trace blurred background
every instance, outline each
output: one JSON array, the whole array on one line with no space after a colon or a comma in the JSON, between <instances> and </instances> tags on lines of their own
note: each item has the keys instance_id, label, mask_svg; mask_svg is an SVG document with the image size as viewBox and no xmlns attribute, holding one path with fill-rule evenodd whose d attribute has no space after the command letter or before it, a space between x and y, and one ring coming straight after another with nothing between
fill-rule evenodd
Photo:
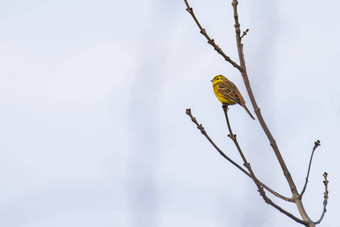
<instances>
[{"instance_id":1,"label":"blurred background","mask_svg":"<svg viewBox=\"0 0 340 227\"><path fill-rule=\"evenodd\" d=\"M232 142L227 136L227 130L221 105L214 96L210 81L216 74L223 74L235 83L245 98L249 108L253 111L240 74L209 46L186 9L184 1L148 0L144 1L74 0L44 1L2 0L0 6L0 226L17 227L91 226L112 227L230 226L241 227L300 226L264 202L252 181L220 156L196 128L185 113L185 108L191 108L194 115L221 149L241 165L242 163ZM327 212L321 226L337 227L340 198L339 136L340 124L340 63L339 1L318 1L266 0L262 1L240 0L239 13L242 30L251 29L243 40L250 82L263 115L279 147L298 188L302 189L314 140L322 140L315 154L309 184L303 200L308 214L315 220L319 219L322 209L324 187L322 173L329 172L329 198ZM276 159L258 122L252 120L240 106L232 106L230 110L231 123L241 145L257 176L268 185L288 197L290 190ZM216 42L232 59L237 60L231 1L205 1L191 0L190 3L202 25ZM298 216L295 206L273 199Z\"/></svg>"}]
</instances>

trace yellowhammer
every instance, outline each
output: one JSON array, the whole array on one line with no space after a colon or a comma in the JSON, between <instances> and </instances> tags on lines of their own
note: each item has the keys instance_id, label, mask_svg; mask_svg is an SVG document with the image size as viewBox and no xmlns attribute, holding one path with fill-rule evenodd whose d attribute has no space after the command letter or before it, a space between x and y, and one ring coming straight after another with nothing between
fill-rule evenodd
<instances>
[{"instance_id":1,"label":"yellowhammer","mask_svg":"<svg viewBox=\"0 0 340 227\"><path fill-rule=\"evenodd\" d=\"M255 119L250 112L246 106L244 99L236 86L229 80L225 77L221 75L217 75L211 80L213 87L214 92L218 100L224 105L230 105L239 104L245 109L252 119L256 120Z\"/></svg>"}]
</instances>

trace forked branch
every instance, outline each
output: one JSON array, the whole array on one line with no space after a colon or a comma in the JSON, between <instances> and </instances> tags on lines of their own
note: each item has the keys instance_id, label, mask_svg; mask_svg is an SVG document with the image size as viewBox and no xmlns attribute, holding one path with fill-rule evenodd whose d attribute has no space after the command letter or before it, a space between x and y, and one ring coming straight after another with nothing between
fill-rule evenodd
<instances>
[{"instance_id":1,"label":"forked branch","mask_svg":"<svg viewBox=\"0 0 340 227\"><path fill-rule=\"evenodd\" d=\"M230 123L228 115L228 107L225 105L222 106L225 116L229 132L229 137L231 138L235 145L243 161L251 176L251 177L256 185L260 194L266 203L272 206L284 214L291 218L297 222L305 225L307 224L305 221L298 218L278 205L268 198L259 181L255 175L252 169L250 164L243 153L241 148L237 140L236 134L233 134ZM288 201L293 201L291 200L285 200Z\"/></svg>"},{"instance_id":2,"label":"forked branch","mask_svg":"<svg viewBox=\"0 0 340 227\"><path fill-rule=\"evenodd\" d=\"M243 168L226 155L213 141L209 136L206 131L202 125L203 124L199 124L195 117L191 114L191 109L186 109L186 113L191 119L197 127L201 132L213 146L220 154L222 156L236 167L244 173L249 176L251 175Z\"/></svg>"},{"instance_id":3,"label":"forked branch","mask_svg":"<svg viewBox=\"0 0 340 227\"><path fill-rule=\"evenodd\" d=\"M219 153L220 155L236 167L249 177L252 178L251 174L246 170L234 161L223 152L213 141L209 136L206 131L202 125L203 124L199 124L195 117L192 115L191 110L192 109L186 109L186 113L191 119L197 127L206 138L213 146ZM261 186L267 190L274 195L286 201L293 201L292 198L288 198L280 194L269 187L263 183L259 180L257 180Z\"/></svg>"},{"instance_id":4,"label":"forked branch","mask_svg":"<svg viewBox=\"0 0 340 227\"><path fill-rule=\"evenodd\" d=\"M242 39L246 34L247 36L247 34L249 30L250 29L245 29L247 30L243 31L243 33L240 38Z\"/></svg>"},{"instance_id":5,"label":"forked branch","mask_svg":"<svg viewBox=\"0 0 340 227\"><path fill-rule=\"evenodd\" d=\"M189 6L187 0L184 0L187 7L187 9L186 9L188 12L192 17L196 23L200 30L200 33L204 36L205 36L208 41L207 42L214 47L214 48L219 54L223 56L226 61L227 61L232 65L239 70L242 70L242 68L227 55L226 55L220 47L215 43L214 39L211 39L209 35L208 35L206 31L201 25L195 15L193 11L193 8Z\"/></svg>"}]
</instances>

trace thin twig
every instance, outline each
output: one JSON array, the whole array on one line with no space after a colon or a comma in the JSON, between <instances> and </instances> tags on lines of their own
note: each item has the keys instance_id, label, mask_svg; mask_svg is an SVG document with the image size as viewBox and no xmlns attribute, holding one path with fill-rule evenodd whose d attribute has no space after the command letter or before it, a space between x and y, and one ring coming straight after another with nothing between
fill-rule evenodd
<instances>
[{"instance_id":1,"label":"thin twig","mask_svg":"<svg viewBox=\"0 0 340 227\"><path fill-rule=\"evenodd\" d=\"M318 139L314 144L314 145L311 155L308 168L307 174L304 186L301 193L300 194L301 199L306 189L308 182L311 166L314 153L317 147L320 146L320 142Z\"/></svg>"},{"instance_id":2,"label":"thin twig","mask_svg":"<svg viewBox=\"0 0 340 227\"><path fill-rule=\"evenodd\" d=\"M229 132L231 133L227 135L232 139L235 144L236 148L237 146L237 150L238 150L241 157L244 162L244 164L247 168L247 164L249 164L246 159L240 147L236 138L236 134L233 134L230 124L227 112L228 112L228 107L227 105L223 105L222 107L225 114L225 116Z\"/></svg>"},{"instance_id":3,"label":"thin twig","mask_svg":"<svg viewBox=\"0 0 340 227\"><path fill-rule=\"evenodd\" d=\"M238 2L237 0L233 0L232 2L234 17L235 24L234 24L236 36L236 39L238 50L239 59L241 68L244 69L241 71L240 69L241 74L243 72L247 73L244 71L246 70L245 66L245 62L243 52L243 45L241 41L242 37L241 39L240 31L241 33L240 24L238 19L238 15L237 8Z\"/></svg>"},{"instance_id":4,"label":"thin twig","mask_svg":"<svg viewBox=\"0 0 340 227\"><path fill-rule=\"evenodd\" d=\"M243 31L243 33L240 38L242 39L246 34L247 36L247 34L249 30L250 29L245 29L247 30Z\"/></svg>"},{"instance_id":5,"label":"thin twig","mask_svg":"<svg viewBox=\"0 0 340 227\"><path fill-rule=\"evenodd\" d=\"M328 198L328 184L329 182L327 178L328 174L327 172L324 172L323 177L324 177L324 181L323 182L325 187L324 198L323 207L323 211L320 218L317 222L314 222L314 224L319 224L322 220L327 210L326 209Z\"/></svg>"},{"instance_id":6,"label":"thin twig","mask_svg":"<svg viewBox=\"0 0 340 227\"><path fill-rule=\"evenodd\" d=\"M244 173L249 176L251 175L243 168L226 155L213 141L208 135L203 126L197 122L196 118L191 114L191 109L186 109L186 113L196 125L197 127L201 132L213 146L220 154L221 155L227 160L235 166Z\"/></svg>"},{"instance_id":7,"label":"thin twig","mask_svg":"<svg viewBox=\"0 0 340 227\"><path fill-rule=\"evenodd\" d=\"M212 45L217 52L224 57L224 59L234 66L236 68L239 70L243 70L242 69L239 64L238 64L234 61L227 55L226 55L220 47L215 43L214 39L211 39L209 35L208 35L206 31L201 25L195 15L193 11L193 8L189 6L187 0L184 0L187 7L187 9L186 9L188 12L193 18L200 30L200 33L204 36L205 36L208 41L209 44Z\"/></svg>"},{"instance_id":8,"label":"thin twig","mask_svg":"<svg viewBox=\"0 0 340 227\"><path fill-rule=\"evenodd\" d=\"M208 135L203 126L197 122L196 118L191 114L191 109L186 109L186 113L191 119L195 124L197 127L201 132L214 147L219 153L220 155L230 162L245 174L249 177L252 178L250 174L243 168L225 154L212 140ZM273 190L269 187L260 181L259 180L260 185L274 195L284 200L288 201L292 201L292 199L290 198L288 198L280 194Z\"/></svg>"}]
</instances>

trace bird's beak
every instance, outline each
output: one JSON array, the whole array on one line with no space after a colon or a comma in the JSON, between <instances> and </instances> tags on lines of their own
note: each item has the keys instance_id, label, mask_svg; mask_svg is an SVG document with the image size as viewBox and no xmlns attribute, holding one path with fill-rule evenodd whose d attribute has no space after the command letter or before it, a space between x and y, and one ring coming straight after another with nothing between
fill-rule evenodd
<instances>
[{"instance_id":1,"label":"bird's beak","mask_svg":"<svg viewBox=\"0 0 340 227\"><path fill-rule=\"evenodd\" d=\"M213 82L215 80L213 79L209 82Z\"/></svg>"}]
</instances>

